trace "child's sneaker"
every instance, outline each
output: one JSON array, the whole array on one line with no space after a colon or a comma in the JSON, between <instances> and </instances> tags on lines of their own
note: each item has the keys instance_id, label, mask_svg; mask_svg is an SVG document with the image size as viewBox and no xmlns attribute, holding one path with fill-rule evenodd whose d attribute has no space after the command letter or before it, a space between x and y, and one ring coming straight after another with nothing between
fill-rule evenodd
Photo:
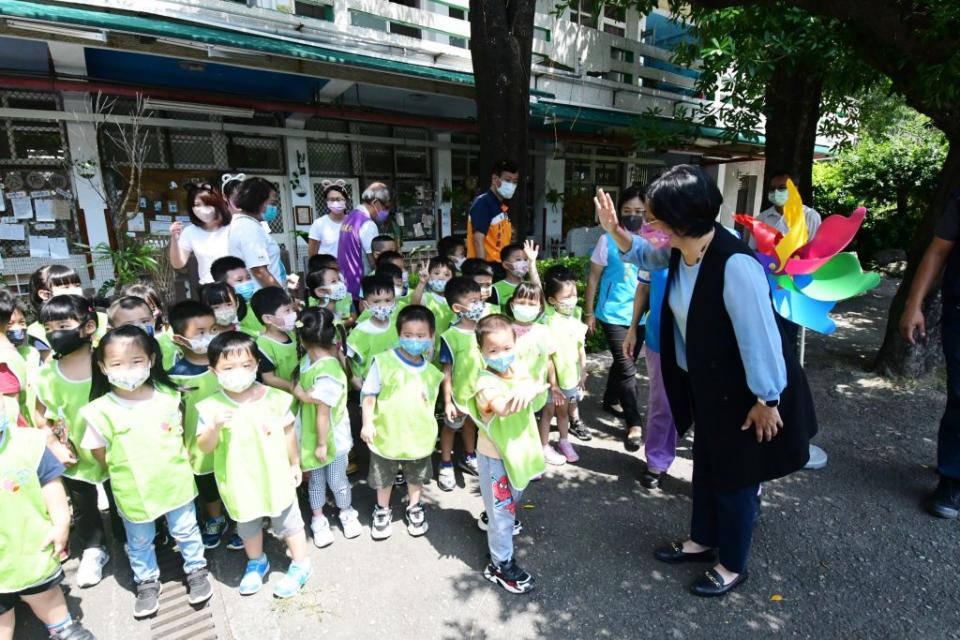
<instances>
[{"instance_id":1,"label":"child's sneaker","mask_svg":"<svg viewBox=\"0 0 960 640\"><path fill-rule=\"evenodd\" d=\"M88 630L84 628L79 620L74 620L66 626L50 633L51 640L96 640L94 635Z\"/></svg>"},{"instance_id":2,"label":"child's sneaker","mask_svg":"<svg viewBox=\"0 0 960 640\"><path fill-rule=\"evenodd\" d=\"M162 584L157 580L150 580L136 585L136 599L134 609L134 618L138 619L147 617L156 613L159 608L159 597L162 591Z\"/></svg>"},{"instance_id":3,"label":"child's sneaker","mask_svg":"<svg viewBox=\"0 0 960 640\"><path fill-rule=\"evenodd\" d=\"M270 565L265 553L260 558L248 561L246 565L245 571L239 586L239 591L241 595L251 595L259 592L262 587L264 578L268 573L270 569Z\"/></svg>"},{"instance_id":4,"label":"child's sneaker","mask_svg":"<svg viewBox=\"0 0 960 640\"><path fill-rule=\"evenodd\" d=\"M592 440L592 435L589 428L579 419L570 421L569 428L569 433L581 441L588 441Z\"/></svg>"},{"instance_id":5,"label":"child's sneaker","mask_svg":"<svg viewBox=\"0 0 960 640\"><path fill-rule=\"evenodd\" d=\"M187 588L188 594L188 602L192 605L198 604L206 601L212 596L213 592L212 586L209 580L209 574L207 568L201 568L186 575Z\"/></svg>"},{"instance_id":6,"label":"child's sneaker","mask_svg":"<svg viewBox=\"0 0 960 640\"><path fill-rule=\"evenodd\" d=\"M470 454L463 457L459 460L459 465L462 470L472 475L477 476L479 475L478 463L476 454Z\"/></svg>"},{"instance_id":7,"label":"child's sneaker","mask_svg":"<svg viewBox=\"0 0 960 640\"><path fill-rule=\"evenodd\" d=\"M482 531L486 532L489 527L489 519L487 513L483 511L477 521L478 528ZM514 520L513 536L519 535L522 531L522 522L518 519Z\"/></svg>"},{"instance_id":8,"label":"child's sneaker","mask_svg":"<svg viewBox=\"0 0 960 640\"><path fill-rule=\"evenodd\" d=\"M376 540L381 540L389 538L392 533L392 509L389 507L382 507L375 505L373 513L373 519L371 529L371 537Z\"/></svg>"},{"instance_id":9,"label":"child's sneaker","mask_svg":"<svg viewBox=\"0 0 960 640\"><path fill-rule=\"evenodd\" d=\"M334 541L333 535L331 531L328 519L324 515L314 516L311 523L311 528L313 535L313 542L319 549L331 545Z\"/></svg>"},{"instance_id":10,"label":"child's sneaker","mask_svg":"<svg viewBox=\"0 0 960 640\"><path fill-rule=\"evenodd\" d=\"M340 511L339 517L344 536L345 538L350 539L360 536L362 532L362 527L359 521L358 512L353 508Z\"/></svg>"},{"instance_id":11,"label":"child's sneaker","mask_svg":"<svg viewBox=\"0 0 960 640\"><path fill-rule=\"evenodd\" d=\"M394 486L402 486L406 484L406 480L402 471L399 471L395 477Z\"/></svg>"},{"instance_id":12,"label":"child's sneaker","mask_svg":"<svg viewBox=\"0 0 960 640\"><path fill-rule=\"evenodd\" d=\"M202 535L203 544L206 549L213 549L218 547L225 533L227 527L226 518L222 516L221 517L208 519L204 524Z\"/></svg>"},{"instance_id":13,"label":"child's sneaker","mask_svg":"<svg viewBox=\"0 0 960 640\"><path fill-rule=\"evenodd\" d=\"M569 440L560 439L558 443L559 452L563 455L566 461L570 463L575 463L579 461L580 457Z\"/></svg>"},{"instance_id":14,"label":"child's sneaker","mask_svg":"<svg viewBox=\"0 0 960 640\"><path fill-rule=\"evenodd\" d=\"M549 443L543 446L543 453L545 461L548 464L556 466L561 466L565 464L567 460L566 457L557 452Z\"/></svg>"},{"instance_id":15,"label":"child's sneaker","mask_svg":"<svg viewBox=\"0 0 960 640\"><path fill-rule=\"evenodd\" d=\"M244 550L243 539L235 532L228 541L225 547L229 550Z\"/></svg>"},{"instance_id":16,"label":"child's sneaker","mask_svg":"<svg viewBox=\"0 0 960 640\"><path fill-rule=\"evenodd\" d=\"M307 559L304 564L293 562L290 565L287 572L274 588L273 595L279 598L289 598L295 595L301 590L308 580L312 572L309 559Z\"/></svg>"},{"instance_id":17,"label":"child's sneaker","mask_svg":"<svg viewBox=\"0 0 960 640\"><path fill-rule=\"evenodd\" d=\"M110 557L105 548L102 547L86 548L82 554L76 576L77 586L81 588L95 586L101 582L103 575L103 568L109 561Z\"/></svg>"},{"instance_id":18,"label":"child's sneaker","mask_svg":"<svg viewBox=\"0 0 960 640\"><path fill-rule=\"evenodd\" d=\"M498 564L489 563L484 571L484 577L488 580L500 586L509 592L515 594L524 594L533 590L535 586L535 580L532 575L520 568L516 563L514 559Z\"/></svg>"},{"instance_id":19,"label":"child's sneaker","mask_svg":"<svg viewBox=\"0 0 960 640\"><path fill-rule=\"evenodd\" d=\"M446 492L452 491L456 486L456 482L454 470L452 463L441 463L441 464L438 474L438 485L440 489Z\"/></svg>"},{"instance_id":20,"label":"child's sneaker","mask_svg":"<svg viewBox=\"0 0 960 640\"><path fill-rule=\"evenodd\" d=\"M405 517L408 533L415 537L423 535L427 532L429 526L425 518L425 512L422 503L418 503L407 507L405 511Z\"/></svg>"}]
</instances>

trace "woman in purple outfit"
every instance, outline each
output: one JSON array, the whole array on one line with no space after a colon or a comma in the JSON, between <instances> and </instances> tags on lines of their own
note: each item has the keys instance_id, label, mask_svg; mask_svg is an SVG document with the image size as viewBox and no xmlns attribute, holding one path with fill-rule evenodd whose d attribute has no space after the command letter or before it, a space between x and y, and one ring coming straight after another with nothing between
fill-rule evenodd
<instances>
[{"instance_id":1,"label":"woman in purple outfit","mask_svg":"<svg viewBox=\"0 0 960 640\"><path fill-rule=\"evenodd\" d=\"M382 222L388 218L391 197L389 189L384 183L376 182L366 188L361 195L361 204L342 221L337 257L340 270L348 290L355 300L360 299L360 282L364 275L373 271L372 241L379 233L376 221Z\"/></svg>"}]
</instances>

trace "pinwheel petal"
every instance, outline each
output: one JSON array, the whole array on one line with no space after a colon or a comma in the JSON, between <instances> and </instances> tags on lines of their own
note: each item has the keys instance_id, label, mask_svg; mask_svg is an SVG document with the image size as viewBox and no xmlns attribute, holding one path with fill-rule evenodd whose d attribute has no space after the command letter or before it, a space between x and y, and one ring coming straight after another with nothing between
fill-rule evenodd
<instances>
[{"instance_id":1,"label":"pinwheel petal","mask_svg":"<svg viewBox=\"0 0 960 640\"><path fill-rule=\"evenodd\" d=\"M861 267L857 255L853 253L840 253L831 259L819 269L808 276L797 276L793 281L804 295L815 300L824 301L835 301L847 299L861 294L879 285L880 281L880 275L874 272L864 272Z\"/></svg>"},{"instance_id":2,"label":"pinwheel petal","mask_svg":"<svg viewBox=\"0 0 960 640\"><path fill-rule=\"evenodd\" d=\"M784 288L772 289L773 302L775 310L784 318L816 332L829 335L835 331L836 325L827 315L836 303L814 300L800 293L788 290Z\"/></svg>"},{"instance_id":3,"label":"pinwheel petal","mask_svg":"<svg viewBox=\"0 0 960 640\"><path fill-rule=\"evenodd\" d=\"M761 253L772 256L776 255L776 245L783 239L783 234L777 229L746 214L737 214L733 217L737 223L747 228L753 236L755 240L757 249Z\"/></svg>"}]
</instances>

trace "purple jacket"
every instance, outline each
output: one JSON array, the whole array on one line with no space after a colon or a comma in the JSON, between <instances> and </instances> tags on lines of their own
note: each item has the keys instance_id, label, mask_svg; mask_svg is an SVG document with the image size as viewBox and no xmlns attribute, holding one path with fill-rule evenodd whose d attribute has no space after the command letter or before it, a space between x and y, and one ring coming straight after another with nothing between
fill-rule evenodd
<instances>
[{"instance_id":1,"label":"purple jacket","mask_svg":"<svg viewBox=\"0 0 960 640\"><path fill-rule=\"evenodd\" d=\"M337 256L340 270L348 290L355 300L360 297L361 280L364 274L364 262L365 258L360 236L360 230L364 223L371 219L367 212L362 206L350 212L342 222Z\"/></svg>"}]
</instances>

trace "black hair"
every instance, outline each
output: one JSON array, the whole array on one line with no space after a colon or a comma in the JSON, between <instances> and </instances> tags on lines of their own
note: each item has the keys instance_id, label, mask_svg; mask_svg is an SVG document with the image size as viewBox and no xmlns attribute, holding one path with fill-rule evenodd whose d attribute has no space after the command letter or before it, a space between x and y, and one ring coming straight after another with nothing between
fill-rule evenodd
<instances>
[{"instance_id":1,"label":"black hair","mask_svg":"<svg viewBox=\"0 0 960 640\"><path fill-rule=\"evenodd\" d=\"M253 356L258 363L262 360L259 349L254 339L243 332L237 331L228 331L219 334L209 343L207 354L209 359L210 367L215 367L222 356L237 353L246 352Z\"/></svg>"},{"instance_id":2,"label":"black hair","mask_svg":"<svg viewBox=\"0 0 960 640\"><path fill-rule=\"evenodd\" d=\"M329 349L335 344L337 336L334 313L323 307L309 307L303 311L300 317L300 325L297 329L297 334L302 345L314 345Z\"/></svg>"},{"instance_id":3,"label":"black hair","mask_svg":"<svg viewBox=\"0 0 960 640\"><path fill-rule=\"evenodd\" d=\"M135 325L126 325L108 331L100 340L98 345L93 352L93 360L91 386L89 400L94 400L110 392L112 388L107 376L102 370L100 365L104 362L106 349L115 340L131 340L138 344L148 357L152 357L153 361L150 371L150 377L147 382L152 384L156 387L165 387L171 390L178 390L177 386L171 379L163 367L163 359L159 344L140 327Z\"/></svg>"},{"instance_id":4,"label":"black hair","mask_svg":"<svg viewBox=\"0 0 960 640\"><path fill-rule=\"evenodd\" d=\"M315 290L320 287L327 286L324 282L324 277L327 272L333 272L339 275L340 271L336 267L328 266L311 271L305 276L304 299L308 301L311 297L315 297Z\"/></svg>"},{"instance_id":5,"label":"black hair","mask_svg":"<svg viewBox=\"0 0 960 640\"><path fill-rule=\"evenodd\" d=\"M401 268L390 262L385 262L377 266L375 273L375 275L387 277L393 279L398 278L402 279L403 271Z\"/></svg>"},{"instance_id":6,"label":"black hair","mask_svg":"<svg viewBox=\"0 0 960 640\"><path fill-rule=\"evenodd\" d=\"M403 256L399 251L389 250L380 253L377 257L375 266L379 267L381 265L387 263L391 264L398 259L403 261Z\"/></svg>"},{"instance_id":7,"label":"black hair","mask_svg":"<svg viewBox=\"0 0 960 640\"><path fill-rule=\"evenodd\" d=\"M446 267L453 275L456 271L455 266L451 260L444 256L437 255L430 259L428 265L428 272L442 266Z\"/></svg>"},{"instance_id":8,"label":"black hair","mask_svg":"<svg viewBox=\"0 0 960 640\"><path fill-rule=\"evenodd\" d=\"M529 282L521 282L516 288L510 298L502 307L504 314L515 319L512 309L512 304L516 301L522 301L536 300L541 308L541 314L546 306L543 291L540 286Z\"/></svg>"},{"instance_id":9,"label":"black hair","mask_svg":"<svg viewBox=\"0 0 960 640\"><path fill-rule=\"evenodd\" d=\"M92 321L96 327L98 319L95 309L90 300L80 296L66 294L56 296L46 301L40 309L39 319L41 323L53 322L65 320L76 320L82 326Z\"/></svg>"},{"instance_id":10,"label":"black hair","mask_svg":"<svg viewBox=\"0 0 960 640\"><path fill-rule=\"evenodd\" d=\"M230 303L236 305L238 321L243 320L246 316L248 309L246 302L242 296L237 295L232 286L226 282L214 282L202 286L200 290L200 297L201 301L211 307L223 304Z\"/></svg>"},{"instance_id":11,"label":"black hair","mask_svg":"<svg viewBox=\"0 0 960 640\"><path fill-rule=\"evenodd\" d=\"M262 288L256 291L250 299L250 305L257 319L262 322L263 315L273 315L280 306L293 303L291 298L283 288L272 286Z\"/></svg>"},{"instance_id":12,"label":"black hair","mask_svg":"<svg viewBox=\"0 0 960 640\"><path fill-rule=\"evenodd\" d=\"M498 176L505 172L514 173L519 173L519 166L517 162L509 159L500 159L494 163L491 173Z\"/></svg>"},{"instance_id":13,"label":"black hair","mask_svg":"<svg viewBox=\"0 0 960 640\"><path fill-rule=\"evenodd\" d=\"M16 298L6 289L0 289L0 325L5 325L9 324L13 313L16 308Z\"/></svg>"},{"instance_id":14,"label":"black hair","mask_svg":"<svg viewBox=\"0 0 960 640\"><path fill-rule=\"evenodd\" d=\"M497 331L504 330L510 331L516 340L516 332L510 318L502 314L492 314L483 318L479 321L475 330L478 345L482 348L486 336Z\"/></svg>"},{"instance_id":15,"label":"black hair","mask_svg":"<svg viewBox=\"0 0 960 640\"><path fill-rule=\"evenodd\" d=\"M467 248L463 239L457 236L451 236L453 235L441 238L437 245L437 249L438 255L449 257L455 255L457 246Z\"/></svg>"},{"instance_id":16,"label":"black hair","mask_svg":"<svg viewBox=\"0 0 960 640\"><path fill-rule=\"evenodd\" d=\"M647 191L647 202L648 208L655 218L667 225L679 235L690 237L701 237L713 229L723 198L721 193L714 182L700 166L680 164L670 168L653 181Z\"/></svg>"},{"instance_id":17,"label":"black hair","mask_svg":"<svg viewBox=\"0 0 960 640\"><path fill-rule=\"evenodd\" d=\"M149 282L143 281L126 285L120 291L121 295L138 297L144 300L150 305L160 312L160 316L156 320L156 324L162 324L164 317L164 302L159 292L154 285Z\"/></svg>"},{"instance_id":18,"label":"black hair","mask_svg":"<svg viewBox=\"0 0 960 640\"><path fill-rule=\"evenodd\" d=\"M623 190L620 194L618 205L618 209L631 199L640 198L642 202L645 198L645 188L639 185L633 185Z\"/></svg>"},{"instance_id":19,"label":"black hair","mask_svg":"<svg viewBox=\"0 0 960 640\"><path fill-rule=\"evenodd\" d=\"M194 214L193 210L194 204L198 196L203 203L213 207L217 211L219 227L225 227L230 224L232 218L226 203L222 196L209 184L205 183L191 183L186 186L187 194L187 210L192 223L201 228L205 228L206 223Z\"/></svg>"},{"instance_id":20,"label":"black hair","mask_svg":"<svg viewBox=\"0 0 960 640\"><path fill-rule=\"evenodd\" d=\"M228 272L239 269L246 270L246 263L241 259L231 255L227 255L216 259L211 264L210 269L212 278L218 282L224 281Z\"/></svg>"},{"instance_id":21,"label":"black hair","mask_svg":"<svg viewBox=\"0 0 960 640\"><path fill-rule=\"evenodd\" d=\"M481 293L481 288L472 277L463 276L459 276L453 278L448 282L444 291L444 295L447 302L451 307L455 303L463 304L462 300L470 293Z\"/></svg>"},{"instance_id":22,"label":"black hair","mask_svg":"<svg viewBox=\"0 0 960 640\"><path fill-rule=\"evenodd\" d=\"M146 300L138 296L130 295L125 295L114 300L110 305L107 311L108 322L112 328L114 324L114 319L117 312L121 310L128 311L141 307L145 307L148 312L152 314L150 307ZM151 314L151 322L153 318Z\"/></svg>"},{"instance_id":23,"label":"black hair","mask_svg":"<svg viewBox=\"0 0 960 640\"><path fill-rule=\"evenodd\" d=\"M209 305L199 301L193 300L184 300L172 306L168 313L168 321L174 334L183 336L186 329L191 320L202 317L208 317L215 318L215 314L213 310Z\"/></svg>"},{"instance_id":24,"label":"black hair","mask_svg":"<svg viewBox=\"0 0 960 640\"><path fill-rule=\"evenodd\" d=\"M30 277L30 301L38 313L45 302L39 295L39 290L45 290L52 293L52 287L57 286L82 285L79 274L73 268L58 264L50 264L37 269Z\"/></svg>"},{"instance_id":25,"label":"black hair","mask_svg":"<svg viewBox=\"0 0 960 640\"><path fill-rule=\"evenodd\" d=\"M318 254L309 257L307 264L307 271L308 273L316 271L326 267L333 267L339 269L337 257L329 254Z\"/></svg>"},{"instance_id":26,"label":"black hair","mask_svg":"<svg viewBox=\"0 0 960 640\"><path fill-rule=\"evenodd\" d=\"M258 217L261 207L270 199L270 194L278 190L272 183L265 179L260 177L252 177L244 180L239 186L233 199L235 206L245 213L252 214Z\"/></svg>"},{"instance_id":27,"label":"black hair","mask_svg":"<svg viewBox=\"0 0 960 640\"><path fill-rule=\"evenodd\" d=\"M234 177L222 184L222 191L223 197L228 201L241 185L243 181L237 177ZM239 176L244 174L235 174Z\"/></svg>"},{"instance_id":28,"label":"black hair","mask_svg":"<svg viewBox=\"0 0 960 640\"><path fill-rule=\"evenodd\" d=\"M785 176L789 178L796 184L797 180L793 172L785 167L777 167L768 173L768 180L778 177Z\"/></svg>"},{"instance_id":29,"label":"black hair","mask_svg":"<svg viewBox=\"0 0 960 640\"><path fill-rule=\"evenodd\" d=\"M402 330L403 325L409 322L422 321L428 324L431 336L435 333L436 328L434 314L426 307L422 305L411 304L404 307L398 314L396 320L396 329L399 334Z\"/></svg>"},{"instance_id":30,"label":"black hair","mask_svg":"<svg viewBox=\"0 0 960 640\"><path fill-rule=\"evenodd\" d=\"M395 295L394 288L394 283L392 278L375 275L364 277L361 282L361 286L364 298L379 293L383 293L389 291L390 295Z\"/></svg>"},{"instance_id":31,"label":"black hair","mask_svg":"<svg viewBox=\"0 0 960 640\"><path fill-rule=\"evenodd\" d=\"M465 260L461 266L461 271L462 275L471 277L478 276L494 276L494 271L492 265L483 259L477 258L469 258Z\"/></svg>"},{"instance_id":32,"label":"black hair","mask_svg":"<svg viewBox=\"0 0 960 640\"><path fill-rule=\"evenodd\" d=\"M371 251L379 251L379 247L388 242L392 243L397 244L396 237L386 234L381 234L373 238L371 242Z\"/></svg>"},{"instance_id":33,"label":"black hair","mask_svg":"<svg viewBox=\"0 0 960 640\"><path fill-rule=\"evenodd\" d=\"M566 266L560 264L549 267L546 271L543 278L544 288L544 295L546 299L553 298L558 294L565 285L571 282L576 282L576 278L573 272Z\"/></svg>"},{"instance_id":34,"label":"black hair","mask_svg":"<svg viewBox=\"0 0 960 640\"><path fill-rule=\"evenodd\" d=\"M512 243L505 246L500 252L501 262L508 258L512 253L519 252L523 253L525 249L523 244L519 243Z\"/></svg>"}]
</instances>

